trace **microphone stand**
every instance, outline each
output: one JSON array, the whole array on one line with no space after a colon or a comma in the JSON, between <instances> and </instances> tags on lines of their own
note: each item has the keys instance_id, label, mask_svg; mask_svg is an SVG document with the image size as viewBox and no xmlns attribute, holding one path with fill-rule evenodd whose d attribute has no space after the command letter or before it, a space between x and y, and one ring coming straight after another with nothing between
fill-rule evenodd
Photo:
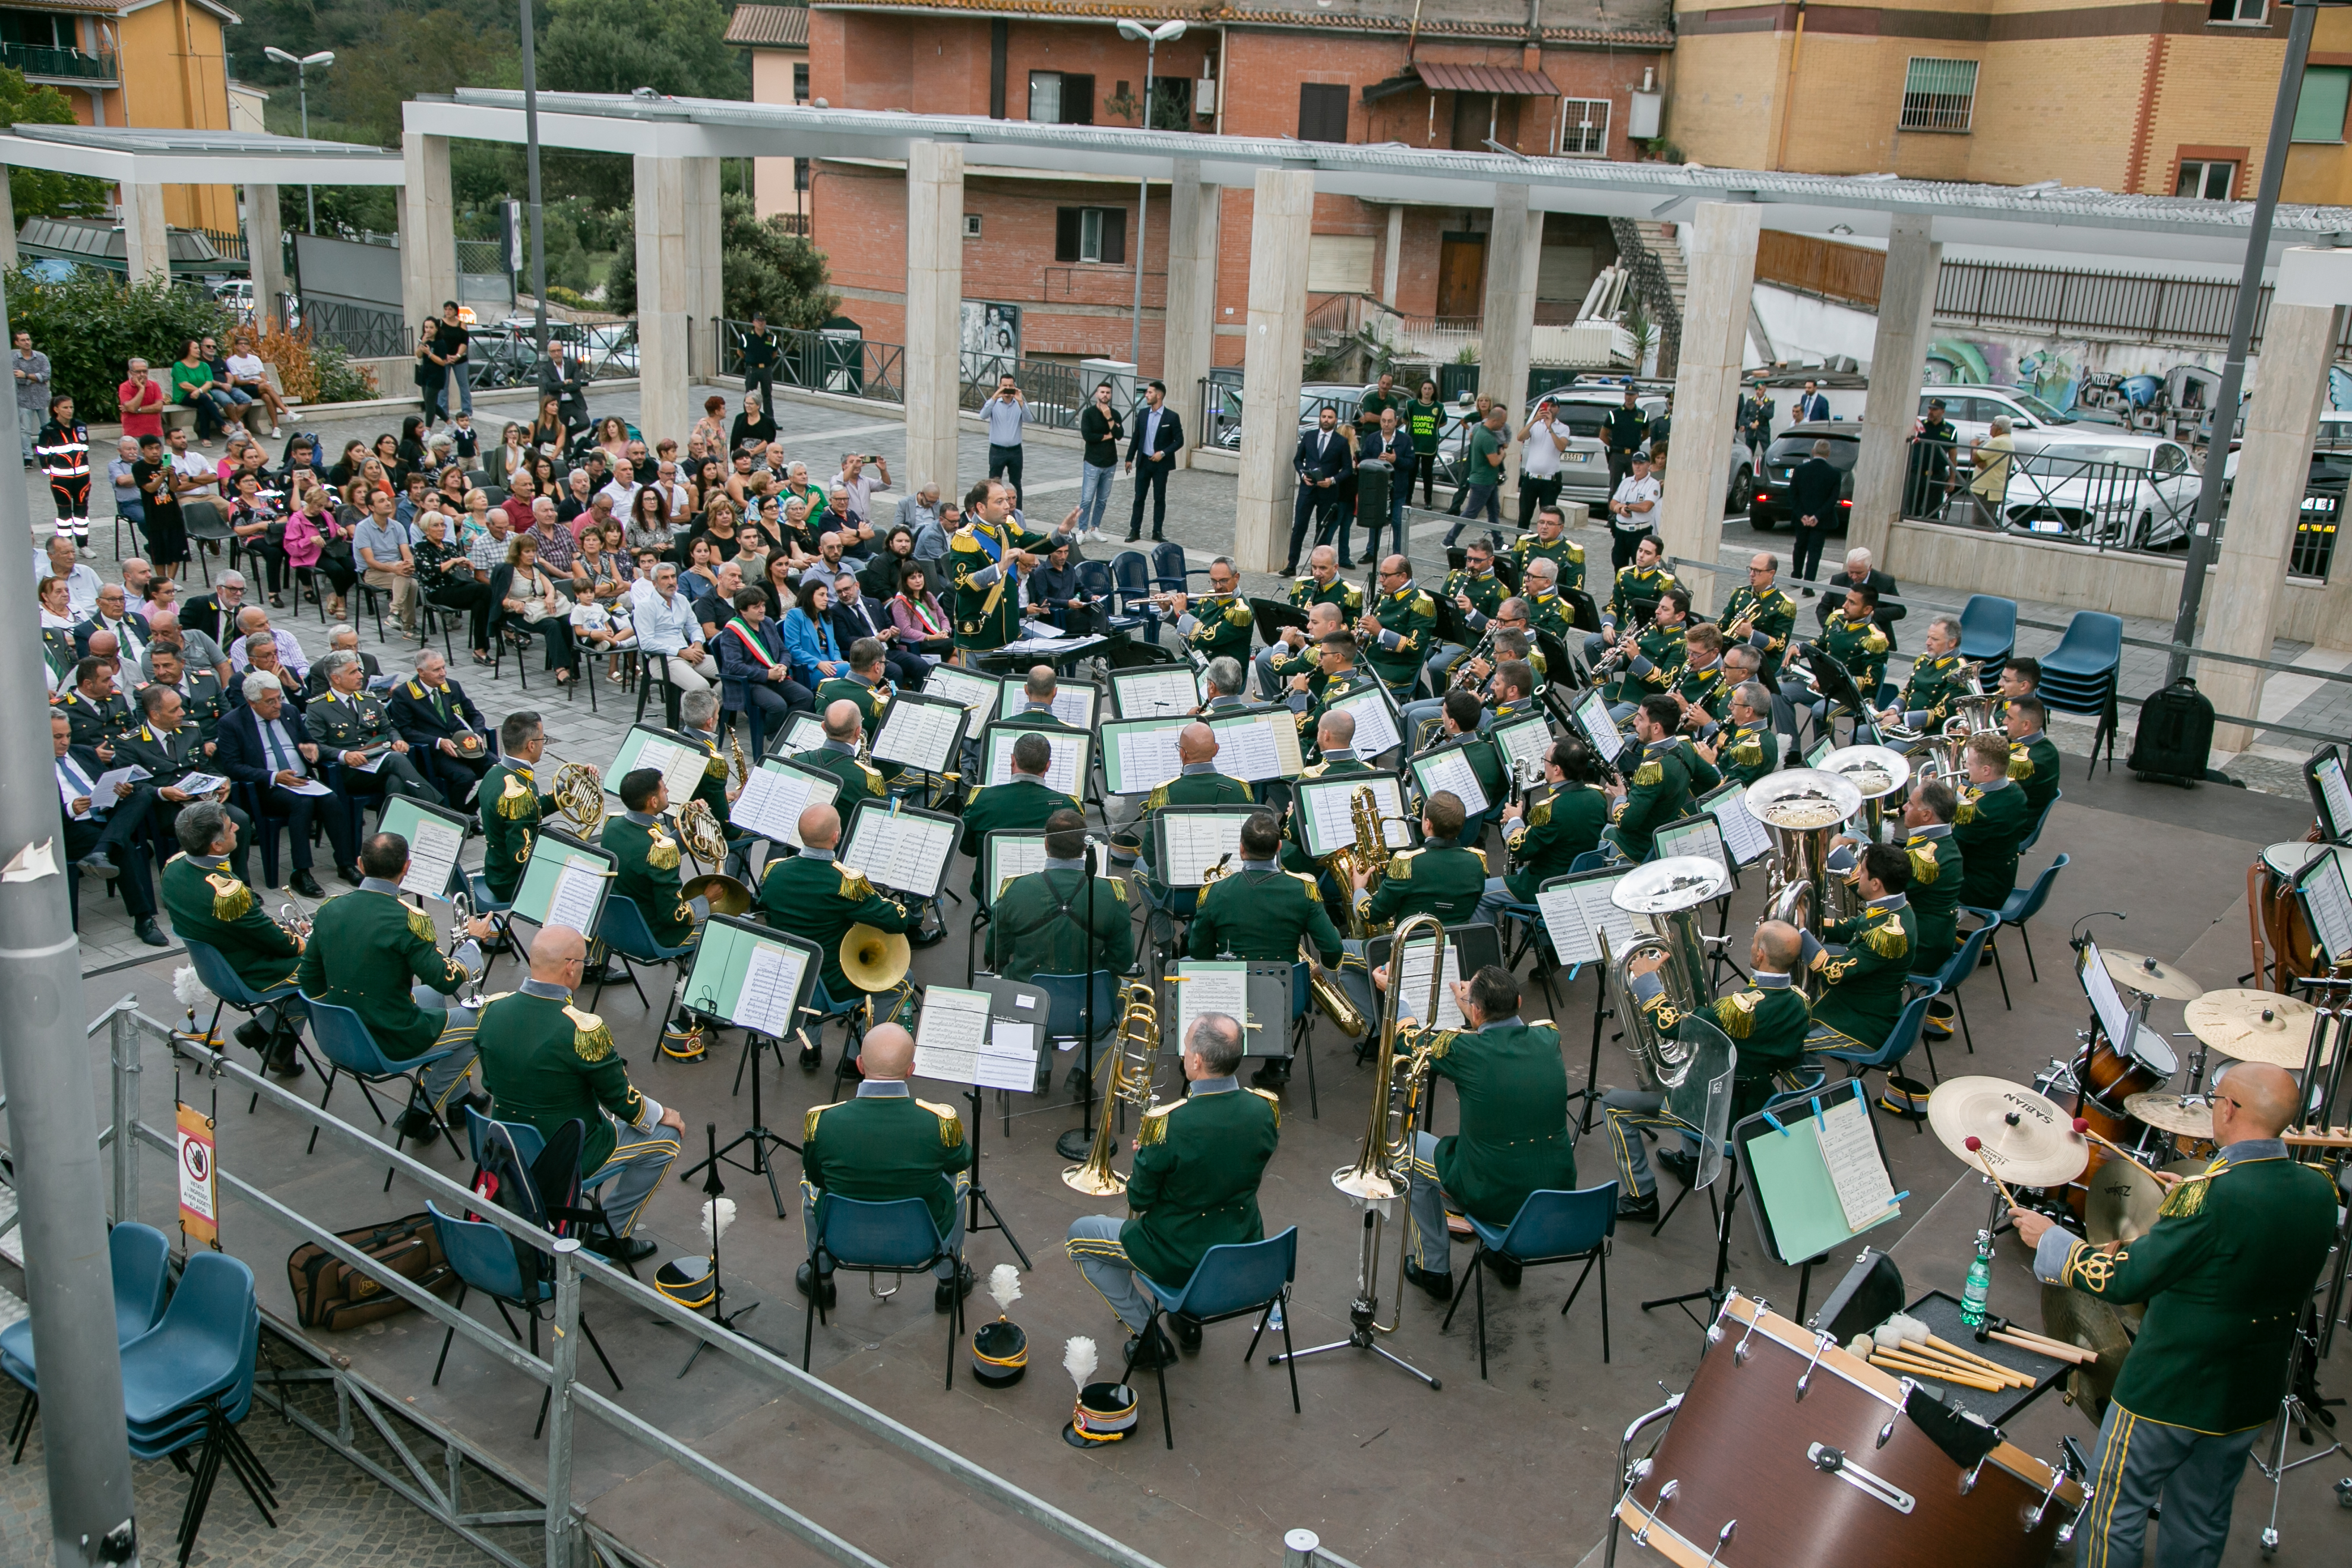
<instances>
[{"instance_id":1,"label":"microphone stand","mask_svg":"<svg viewBox=\"0 0 2352 1568\"><path fill-rule=\"evenodd\" d=\"M1056 1140L1056 1152L1065 1159L1084 1160L1092 1146L1094 1116L1093 1076L1095 1040L1093 999L1095 958L1095 896L1096 847L1090 835L1086 839L1082 868L1085 882L1087 916L1085 923L1084 946L1087 972L1081 1004L1084 1072L1082 1121L1079 1126L1066 1131Z\"/></svg>"},{"instance_id":2,"label":"microphone stand","mask_svg":"<svg viewBox=\"0 0 2352 1568\"><path fill-rule=\"evenodd\" d=\"M754 1301L730 1312L726 1309L722 1269L720 1264L720 1237L722 1229L715 1201L726 1192L719 1172L715 1123L706 1123L706 1142L710 1153L699 1168L709 1171L702 1184L709 1221L713 1322L731 1332L740 1332L734 1328L737 1321L757 1309L759 1302ZM692 1367L708 1342L698 1338L678 1375L681 1380Z\"/></svg>"}]
</instances>

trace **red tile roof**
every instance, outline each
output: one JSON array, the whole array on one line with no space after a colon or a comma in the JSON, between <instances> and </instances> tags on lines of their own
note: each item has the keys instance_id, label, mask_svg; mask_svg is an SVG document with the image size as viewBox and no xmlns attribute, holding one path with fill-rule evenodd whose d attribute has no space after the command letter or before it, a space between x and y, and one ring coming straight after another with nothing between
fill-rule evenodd
<instances>
[{"instance_id":1,"label":"red tile roof","mask_svg":"<svg viewBox=\"0 0 2352 1568\"><path fill-rule=\"evenodd\" d=\"M741 4L735 6L723 41L740 47L808 48L808 8L804 5L758 4Z\"/></svg>"}]
</instances>

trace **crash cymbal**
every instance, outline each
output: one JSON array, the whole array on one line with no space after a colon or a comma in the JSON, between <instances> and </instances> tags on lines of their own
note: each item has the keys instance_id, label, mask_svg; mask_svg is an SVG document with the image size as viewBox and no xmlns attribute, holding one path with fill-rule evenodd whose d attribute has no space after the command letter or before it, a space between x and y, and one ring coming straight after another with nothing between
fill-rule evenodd
<instances>
[{"instance_id":1,"label":"crash cymbal","mask_svg":"<svg viewBox=\"0 0 2352 1568\"><path fill-rule=\"evenodd\" d=\"M1928 1104L1928 1124L1948 1150L1972 1170L1989 1170L2012 1187L2046 1187L2069 1183L2083 1173L2088 1159L2088 1145L2072 1131L2072 1115L2026 1086L1992 1077L1976 1076L1945 1080L1932 1091ZM1980 1152L1969 1151L1967 1142L1971 1136L1981 1141Z\"/></svg>"},{"instance_id":2,"label":"crash cymbal","mask_svg":"<svg viewBox=\"0 0 2352 1568\"><path fill-rule=\"evenodd\" d=\"M2304 1068L2316 1012L2313 1005L2276 993L2249 989L2230 989L2206 993L2187 1004L2184 1019L2199 1041L2235 1059L2263 1062L2298 1072ZM2324 1052L2323 1062L2332 1054L2332 1047Z\"/></svg>"},{"instance_id":3,"label":"crash cymbal","mask_svg":"<svg viewBox=\"0 0 2352 1568\"><path fill-rule=\"evenodd\" d=\"M2151 1091L2130 1095L2125 1102L2128 1116L2161 1132L2209 1141L2212 1138L2211 1104L2204 1096L2187 1096L2163 1091Z\"/></svg>"},{"instance_id":4,"label":"crash cymbal","mask_svg":"<svg viewBox=\"0 0 2352 1568\"><path fill-rule=\"evenodd\" d=\"M2089 1178L2084 1221L2084 1237L2094 1244L2114 1240L2127 1243L2137 1241L2156 1225L2166 1190L2147 1173L2122 1160L2109 1158ZM2203 1173L2210 1162L2189 1158L2161 1168L2168 1173L2188 1176Z\"/></svg>"},{"instance_id":5,"label":"crash cymbal","mask_svg":"<svg viewBox=\"0 0 2352 1568\"><path fill-rule=\"evenodd\" d=\"M2185 1002L2191 1001L2204 993L2202 985L2173 966L2153 957L2126 950L2100 949L2101 959L2111 978L2118 984L2149 996Z\"/></svg>"}]
</instances>

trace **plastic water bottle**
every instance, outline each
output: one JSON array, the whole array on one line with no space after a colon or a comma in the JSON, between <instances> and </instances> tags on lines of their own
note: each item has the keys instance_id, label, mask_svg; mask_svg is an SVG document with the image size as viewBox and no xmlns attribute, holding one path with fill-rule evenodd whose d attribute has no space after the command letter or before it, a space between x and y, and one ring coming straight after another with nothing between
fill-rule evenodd
<instances>
[{"instance_id":1,"label":"plastic water bottle","mask_svg":"<svg viewBox=\"0 0 2352 1568\"><path fill-rule=\"evenodd\" d=\"M1972 1329L1981 1327L1987 1315L1991 1255L1991 1236L1990 1230L1979 1230L1974 1257L1967 1274L1962 1298L1960 1314L1963 1323Z\"/></svg>"},{"instance_id":2,"label":"plastic water bottle","mask_svg":"<svg viewBox=\"0 0 2352 1568\"><path fill-rule=\"evenodd\" d=\"M1267 1321L1267 1327L1274 1331L1279 1331L1285 1327L1282 1305L1278 1300L1274 1305Z\"/></svg>"}]
</instances>

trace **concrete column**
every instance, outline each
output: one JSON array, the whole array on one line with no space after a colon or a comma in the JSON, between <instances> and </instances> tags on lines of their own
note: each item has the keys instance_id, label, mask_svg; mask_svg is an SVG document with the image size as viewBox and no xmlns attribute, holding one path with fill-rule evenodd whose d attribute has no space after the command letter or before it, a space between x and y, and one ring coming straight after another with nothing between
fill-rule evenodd
<instances>
[{"instance_id":1,"label":"concrete column","mask_svg":"<svg viewBox=\"0 0 2352 1568\"><path fill-rule=\"evenodd\" d=\"M405 178L400 203L404 324L412 332L427 315L438 315L444 301L458 296L450 171L449 138L408 132L402 138Z\"/></svg>"},{"instance_id":2,"label":"concrete column","mask_svg":"<svg viewBox=\"0 0 2352 1568\"><path fill-rule=\"evenodd\" d=\"M1898 216L1893 219L1871 361L1860 451L1853 477L1853 506L1848 524L1847 549L1868 548L1882 566L1898 512L1909 456L1908 438L1918 418L1917 395L1932 331L1932 312L1940 265L1941 244L1931 239L1929 219Z\"/></svg>"},{"instance_id":3,"label":"concrete column","mask_svg":"<svg viewBox=\"0 0 2352 1568\"><path fill-rule=\"evenodd\" d=\"M1735 412L1749 311L1761 210L1756 203L1701 203L1696 208L1687 256L1689 268L1675 387L1675 457L1663 495L1659 532L1669 557L1714 564L1720 552L1726 478L1719 457L1733 445ZM1703 568L1685 574L1695 610L1711 609L1727 596L1730 587Z\"/></svg>"},{"instance_id":4,"label":"concrete column","mask_svg":"<svg viewBox=\"0 0 2352 1568\"><path fill-rule=\"evenodd\" d=\"M4 170L0 170L0 268L12 269L18 264L17 239L17 223L13 212L13 202Z\"/></svg>"},{"instance_id":5,"label":"concrete column","mask_svg":"<svg viewBox=\"0 0 2352 1568\"><path fill-rule=\"evenodd\" d=\"M693 421L691 335L707 331L712 310L718 245L718 171L716 159L677 159L638 155L634 159L640 426L650 444L665 437L682 440Z\"/></svg>"},{"instance_id":6,"label":"concrete column","mask_svg":"<svg viewBox=\"0 0 2352 1568\"><path fill-rule=\"evenodd\" d=\"M938 483L945 494L959 495L958 461L964 155L961 145L919 141L910 143L907 174L908 199L904 388L907 458L905 486L909 494L926 483Z\"/></svg>"},{"instance_id":7,"label":"concrete column","mask_svg":"<svg viewBox=\"0 0 2352 1568\"><path fill-rule=\"evenodd\" d=\"M1402 203L1389 206L1384 249L1382 286L1380 302L1392 310L1395 309L1400 279L1404 210Z\"/></svg>"},{"instance_id":8,"label":"concrete column","mask_svg":"<svg viewBox=\"0 0 2352 1568\"><path fill-rule=\"evenodd\" d=\"M686 312L691 322L690 374L693 380L709 384L718 380L719 332L718 323L724 313L721 260L720 160L714 158L683 160Z\"/></svg>"},{"instance_id":9,"label":"concrete column","mask_svg":"<svg viewBox=\"0 0 2352 1568\"><path fill-rule=\"evenodd\" d=\"M163 186L159 184L122 185L122 214L129 278L134 284L151 278L169 278L169 240Z\"/></svg>"},{"instance_id":10,"label":"concrete column","mask_svg":"<svg viewBox=\"0 0 2352 1568\"><path fill-rule=\"evenodd\" d=\"M1219 226L1220 188L1202 184L1198 160L1177 160L1172 178L1160 379L1167 384L1170 405L1185 419L1198 425L1199 386L1212 365ZM1190 443L1178 463L1190 466ZM1192 432L1196 441L1205 432L1196 427Z\"/></svg>"},{"instance_id":11,"label":"concrete column","mask_svg":"<svg viewBox=\"0 0 2352 1568\"><path fill-rule=\"evenodd\" d=\"M245 229L251 277L254 287L257 322L265 327L282 315L281 297L288 288L283 258L278 186L275 184L247 184L245 188Z\"/></svg>"},{"instance_id":12,"label":"concrete column","mask_svg":"<svg viewBox=\"0 0 2352 1568\"><path fill-rule=\"evenodd\" d=\"M1508 433L1515 437L1523 425L1544 215L1528 211L1527 185L1497 184L1488 242L1482 313L1480 388L1507 411ZM1501 505L1505 516L1515 520L1520 450L1515 442L1507 447Z\"/></svg>"},{"instance_id":13,"label":"concrete column","mask_svg":"<svg viewBox=\"0 0 2352 1568\"><path fill-rule=\"evenodd\" d=\"M2248 403L2236 478L2196 641L2219 651L2257 658L2270 658L2278 611L2333 357L2337 308L2335 304L2273 302L2263 331L2256 387ZM2200 689L2218 711L2257 716L2265 671L2243 665L2200 660L2192 670ZM2242 752L2257 731L2245 725L2216 725L2215 752Z\"/></svg>"},{"instance_id":14,"label":"concrete column","mask_svg":"<svg viewBox=\"0 0 2352 1568\"><path fill-rule=\"evenodd\" d=\"M1297 396L1302 375L1307 261L1314 203L1314 176L1307 171L1259 170L1255 182L1235 542L1236 563L1245 571L1273 571L1285 563L1297 479L1289 462L1297 440Z\"/></svg>"}]
</instances>

